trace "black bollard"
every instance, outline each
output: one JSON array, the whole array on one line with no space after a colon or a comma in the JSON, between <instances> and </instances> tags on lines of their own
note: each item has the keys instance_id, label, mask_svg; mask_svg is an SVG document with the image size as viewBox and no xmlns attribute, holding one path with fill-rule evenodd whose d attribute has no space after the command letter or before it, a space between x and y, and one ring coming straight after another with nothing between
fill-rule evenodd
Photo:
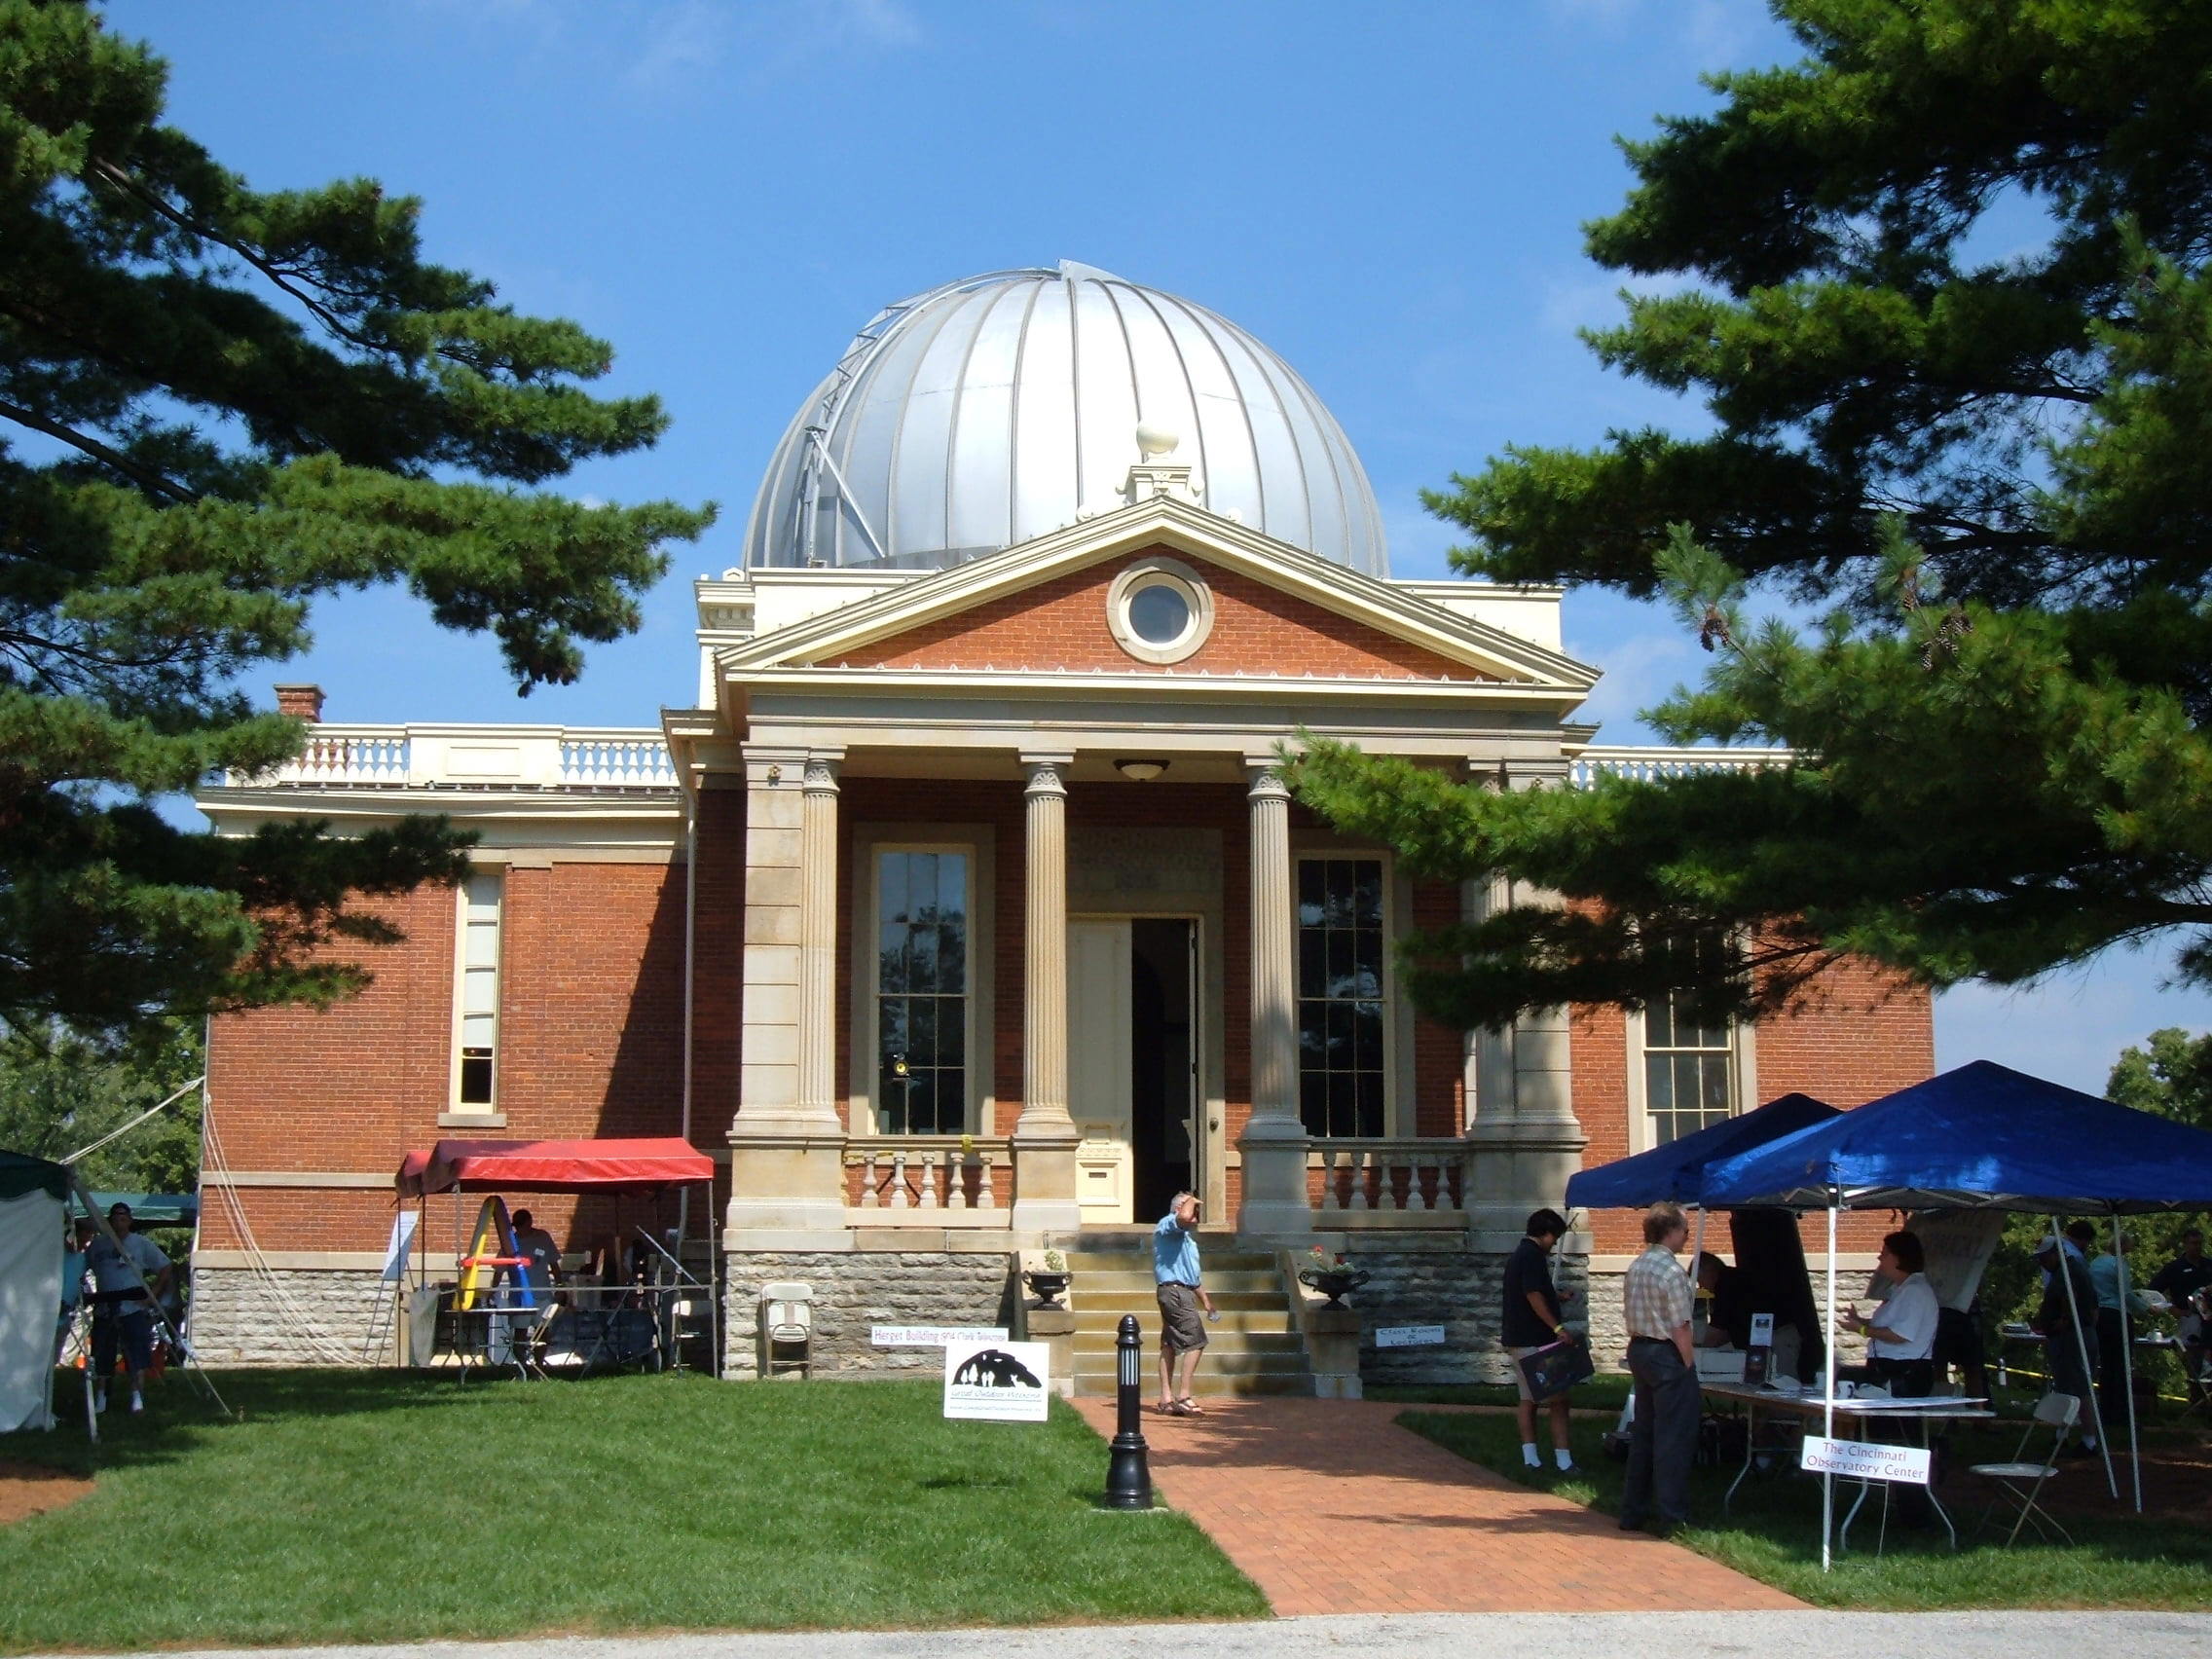
<instances>
[{"instance_id":1,"label":"black bollard","mask_svg":"<svg viewBox=\"0 0 2212 1659\"><path fill-rule=\"evenodd\" d=\"M1148 1447L1141 1430L1142 1383L1142 1344L1138 1318L1130 1313L1120 1320L1117 1341L1117 1432L1112 1442L1104 1503L1110 1509L1150 1510L1154 1505L1148 1459Z\"/></svg>"}]
</instances>

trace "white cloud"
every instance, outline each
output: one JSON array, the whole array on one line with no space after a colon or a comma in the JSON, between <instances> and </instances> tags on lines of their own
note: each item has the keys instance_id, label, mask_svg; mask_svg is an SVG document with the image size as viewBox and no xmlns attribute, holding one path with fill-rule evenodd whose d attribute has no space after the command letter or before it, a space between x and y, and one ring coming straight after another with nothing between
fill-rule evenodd
<instances>
[{"instance_id":1,"label":"white cloud","mask_svg":"<svg viewBox=\"0 0 2212 1659\"><path fill-rule=\"evenodd\" d=\"M2123 1047L2142 1045L2153 1030L2172 1025L2198 1032L2212 1025L2212 996L2201 991L2161 989L2163 963L2159 955L2115 951L2087 969L2019 990L1970 984L1942 993L1935 1002L1937 1069L1947 1070L1981 1057L2094 1094L2101 1094L2110 1069Z\"/></svg>"}]
</instances>

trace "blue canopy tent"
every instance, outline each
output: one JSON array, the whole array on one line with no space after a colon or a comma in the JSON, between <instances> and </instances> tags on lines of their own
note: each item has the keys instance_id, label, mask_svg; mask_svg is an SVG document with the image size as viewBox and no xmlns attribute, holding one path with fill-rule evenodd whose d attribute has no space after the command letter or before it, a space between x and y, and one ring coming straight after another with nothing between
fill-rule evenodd
<instances>
[{"instance_id":1,"label":"blue canopy tent","mask_svg":"<svg viewBox=\"0 0 2212 1659\"><path fill-rule=\"evenodd\" d=\"M1727 1119L1651 1150L1578 1172L1569 1179L1564 1196L1569 1208L1641 1207L1665 1200L1703 1205L1703 1185L1709 1167L1840 1115L1836 1109L1802 1093L1790 1092L1739 1117Z\"/></svg>"},{"instance_id":2,"label":"blue canopy tent","mask_svg":"<svg viewBox=\"0 0 2212 1659\"><path fill-rule=\"evenodd\" d=\"M2046 1213L2141 1213L2212 1207L2212 1134L1985 1061L1976 1061L1707 1167L1705 1201L1715 1206L1752 1203L1799 1208L1987 1208Z\"/></svg>"},{"instance_id":3,"label":"blue canopy tent","mask_svg":"<svg viewBox=\"0 0 2212 1659\"><path fill-rule=\"evenodd\" d=\"M1833 1322L1835 1217L1840 1208L1976 1208L2047 1213L2101 1213L2119 1215L2212 1207L2212 1134L2131 1109L1986 1061L1976 1061L1708 1167L1703 1200L1710 1204L1823 1208L1829 1213L1829 1322ZM2131 1353L2122 1348L2132 1417ZM2134 1477L2140 1508L2140 1467Z\"/></svg>"},{"instance_id":4,"label":"blue canopy tent","mask_svg":"<svg viewBox=\"0 0 2212 1659\"><path fill-rule=\"evenodd\" d=\"M1571 1175L1564 1194L1568 1208L1641 1208L1666 1200L1698 1206L1697 1226L1689 1271L1694 1278L1704 1247L1706 1209L1701 1198L1706 1170L1713 1164L1838 1115L1836 1109L1808 1095L1793 1092L1652 1149ZM1619 1428L1625 1433L1633 1412L1633 1399L1622 1411Z\"/></svg>"}]
</instances>

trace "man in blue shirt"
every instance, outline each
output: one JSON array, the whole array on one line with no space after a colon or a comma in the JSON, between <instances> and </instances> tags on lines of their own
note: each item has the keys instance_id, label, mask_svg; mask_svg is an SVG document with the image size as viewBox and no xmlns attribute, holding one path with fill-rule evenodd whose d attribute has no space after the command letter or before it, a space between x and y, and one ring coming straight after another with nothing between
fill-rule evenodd
<instances>
[{"instance_id":1,"label":"man in blue shirt","mask_svg":"<svg viewBox=\"0 0 2212 1659\"><path fill-rule=\"evenodd\" d=\"M1188 1191L1176 1194L1169 1210L1156 1226L1154 1242L1157 1296L1162 1321L1160 1350L1161 1412L1165 1415L1196 1417L1205 1413L1191 1397L1191 1385L1198 1358L1208 1341L1206 1321L1214 1316L1214 1307L1202 1284L1196 1230L1199 1219L1199 1199Z\"/></svg>"}]
</instances>

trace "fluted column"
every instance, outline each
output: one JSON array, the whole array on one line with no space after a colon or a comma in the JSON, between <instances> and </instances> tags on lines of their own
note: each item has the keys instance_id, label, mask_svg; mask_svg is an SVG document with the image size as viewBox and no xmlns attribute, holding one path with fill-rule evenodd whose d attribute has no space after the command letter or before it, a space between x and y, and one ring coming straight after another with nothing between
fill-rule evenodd
<instances>
[{"instance_id":1,"label":"fluted column","mask_svg":"<svg viewBox=\"0 0 2212 1659\"><path fill-rule=\"evenodd\" d=\"M748 745L744 753L748 797L739 1101L731 1126L732 1183L724 1248L823 1250L848 1247L842 1170L844 1133L833 1095L837 763L842 752Z\"/></svg>"},{"instance_id":2,"label":"fluted column","mask_svg":"<svg viewBox=\"0 0 2212 1659\"><path fill-rule=\"evenodd\" d=\"M1312 1223L1305 1171L1309 1141L1299 1115L1292 868L1289 842L1289 792L1272 757L1248 761L1251 842L1250 872L1251 956L1250 962L1252 1111L1238 1143L1242 1159L1242 1190L1237 1231L1256 1237L1294 1236L1309 1232Z\"/></svg>"},{"instance_id":3,"label":"fluted column","mask_svg":"<svg viewBox=\"0 0 2212 1659\"><path fill-rule=\"evenodd\" d=\"M1069 1112L1067 974L1066 771L1074 756L1063 753L1023 753L1025 775L1024 1087L1022 1110L1014 1127L1015 1198L1011 1221L1016 1232L1073 1231L1080 1225L1075 1158L1080 1135Z\"/></svg>"},{"instance_id":4,"label":"fluted column","mask_svg":"<svg viewBox=\"0 0 2212 1659\"><path fill-rule=\"evenodd\" d=\"M819 751L809 756L803 772L800 849L801 909L798 1083L798 1106L802 1115L832 1124L838 1120L834 1094L836 867L839 759Z\"/></svg>"}]
</instances>

